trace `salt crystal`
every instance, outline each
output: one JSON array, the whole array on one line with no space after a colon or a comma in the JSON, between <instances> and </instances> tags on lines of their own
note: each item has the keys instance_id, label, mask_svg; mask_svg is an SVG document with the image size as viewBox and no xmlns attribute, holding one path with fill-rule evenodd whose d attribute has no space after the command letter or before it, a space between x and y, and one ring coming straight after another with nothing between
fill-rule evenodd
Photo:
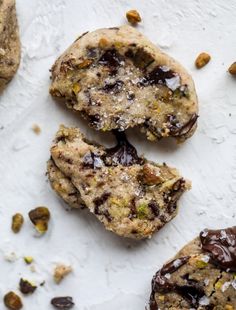
<instances>
[{"instance_id":1,"label":"salt crystal","mask_svg":"<svg viewBox=\"0 0 236 310\"><path fill-rule=\"evenodd\" d=\"M221 290L223 292L224 292L228 289L231 284L231 282L227 281L229 282L226 282L222 285Z\"/></svg>"},{"instance_id":2,"label":"salt crystal","mask_svg":"<svg viewBox=\"0 0 236 310\"><path fill-rule=\"evenodd\" d=\"M200 298L199 303L199 304L203 306L211 304L210 303L210 301L208 297L206 296L204 296Z\"/></svg>"}]
</instances>

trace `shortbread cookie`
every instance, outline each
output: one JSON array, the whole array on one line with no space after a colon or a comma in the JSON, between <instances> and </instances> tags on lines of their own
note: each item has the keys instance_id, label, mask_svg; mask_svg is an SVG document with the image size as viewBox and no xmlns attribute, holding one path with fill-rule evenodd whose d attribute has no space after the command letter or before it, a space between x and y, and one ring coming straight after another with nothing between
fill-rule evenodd
<instances>
[{"instance_id":1,"label":"shortbread cookie","mask_svg":"<svg viewBox=\"0 0 236 310\"><path fill-rule=\"evenodd\" d=\"M78 128L68 128L61 126L60 130L57 132L55 141L51 149L51 159L48 164L48 175L53 189L72 207L79 207L81 204L86 206L104 225L109 230L114 232L118 235L140 239L150 237L155 231L159 229L168 222L176 215L177 201L183 192L190 187L190 183L180 176L177 170L169 167L165 164L161 165L156 164L138 156L136 150L125 138L124 133L117 133L118 144L115 147L108 149L87 140Z\"/></svg>"},{"instance_id":2,"label":"shortbread cookie","mask_svg":"<svg viewBox=\"0 0 236 310\"><path fill-rule=\"evenodd\" d=\"M0 0L0 90L1 92L6 85L12 78L16 72L18 68L20 61L20 43L18 27L16 15L15 0Z\"/></svg>"},{"instance_id":3,"label":"shortbread cookie","mask_svg":"<svg viewBox=\"0 0 236 310\"><path fill-rule=\"evenodd\" d=\"M204 310L236 310L236 279L235 275L236 267L236 226L230 228L218 230L205 230L200 233L200 236L191 242L180 251L174 259L162 267L155 275L152 282L152 291L150 301L150 310L187 310L191 309Z\"/></svg>"},{"instance_id":4,"label":"shortbread cookie","mask_svg":"<svg viewBox=\"0 0 236 310\"><path fill-rule=\"evenodd\" d=\"M53 96L63 98L68 106L75 111L79 111L81 115L85 117L93 128L104 131L116 129L122 131L130 127L140 126L141 130L146 133L148 140L154 140L170 136L182 141L191 136L196 129L198 108L197 98L192 78L179 63L164 53L139 32L130 26L122 26L116 28L100 29L90 33L85 33L74 42L55 63L52 69L52 83L50 92Z\"/></svg>"}]
</instances>

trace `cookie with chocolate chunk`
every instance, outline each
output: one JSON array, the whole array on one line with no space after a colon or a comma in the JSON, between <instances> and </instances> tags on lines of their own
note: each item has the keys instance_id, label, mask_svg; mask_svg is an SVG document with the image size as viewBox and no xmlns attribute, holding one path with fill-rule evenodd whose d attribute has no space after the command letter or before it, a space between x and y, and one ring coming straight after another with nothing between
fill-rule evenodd
<instances>
[{"instance_id":1,"label":"cookie with chocolate chunk","mask_svg":"<svg viewBox=\"0 0 236 310\"><path fill-rule=\"evenodd\" d=\"M115 129L122 131L132 127L139 126L142 132L144 132L149 140L155 140L170 136L182 141L191 136L197 127L198 109L197 96L192 78L178 62L164 53L139 32L130 26L125 25L117 28L100 29L90 33L86 33L79 37L57 60L52 68L52 83L49 92L56 97L63 98L68 107L84 116L92 127L98 130L107 131Z\"/></svg>"},{"instance_id":2,"label":"cookie with chocolate chunk","mask_svg":"<svg viewBox=\"0 0 236 310\"><path fill-rule=\"evenodd\" d=\"M140 239L149 237L167 223L176 215L177 209L177 202L183 192L187 190L190 186L189 182L179 175L177 170L169 167L165 164L162 165L156 164L138 156L136 150L127 140L123 132L117 132L116 135L118 141L116 146L108 149L87 140L83 135L78 128L67 128L62 125L57 133L53 146L51 148L51 158L48 164L48 175L53 189L72 207L79 207L81 204L85 206L104 224L105 228L121 236Z\"/></svg>"},{"instance_id":3,"label":"cookie with chocolate chunk","mask_svg":"<svg viewBox=\"0 0 236 310\"><path fill-rule=\"evenodd\" d=\"M202 310L232 310L236 309L236 280L235 276L236 266L236 226L230 228L217 230L205 230L200 233L199 237L192 241L179 252L176 257L165 265L157 272L152 281L152 291L150 299L150 310L187 310L191 309Z\"/></svg>"},{"instance_id":4,"label":"cookie with chocolate chunk","mask_svg":"<svg viewBox=\"0 0 236 310\"><path fill-rule=\"evenodd\" d=\"M19 33L16 14L15 4L15 0L0 0L0 21L1 19L0 26L0 91L2 91L12 78L15 74L18 68L20 61L20 44Z\"/></svg>"}]
</instances>

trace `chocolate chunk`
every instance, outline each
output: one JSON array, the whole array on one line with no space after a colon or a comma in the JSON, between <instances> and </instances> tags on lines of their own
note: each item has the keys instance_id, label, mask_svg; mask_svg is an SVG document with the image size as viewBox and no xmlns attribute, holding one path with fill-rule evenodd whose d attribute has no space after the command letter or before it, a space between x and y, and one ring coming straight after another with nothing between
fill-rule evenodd
<instances>
[{"instance_id":1,"label":"chocolate chunk","mask_svg":"<svg viewBox=\"0 0 236 310\"><path fill-rule=\"evenodd\" d=\"M152 212L155 216L155 217L159 216L160 213L159 208L156 202L154 200L148 203L150 204L148 204L149 208L153 211Z\"/></svg>"},{"instance_id":2,"label":"chocolate chunk","mask_svg":"<svg viewBox=\"0 0 236 310\"><path fill-rule=\"evenodd\" d=\"M98 61L99 64L110 67L116 67L120 66L123 60L123 56L122 56L114 49L110 49L106 51L105 52L100 58Z\"/></svg>"},{"instance_id":3,"label":"chocolate chunk","mask_svg":"<svg viewBox=\"0 0 236 310\"><path fill-rule=\"evenodd\" d=\"M133 62L135 66L141 69L146 69L150 64L154 62L154 58L152 57L150 53L149 53L142 48L140 48L134 53L132 49L129 49L125 54L126 57L130 58Z\"/></svg>"},{"instance_id":4,"label":"chocolate chunk","mask_svg":"<svg viewBox=\"0 0 236 310\"><path fill-rule=\"evenodd\" d=\"M176 204L179 198L184 191L185 189L185 180L181 178L182 179L177 180L173 185L171 189L168 193L165 193L164 200L168 207L167 209L169 213L173 212L176 208Z\"/></svg>"},{"instance_id":5,"label":"chocolate chunk","mask_svg":"<svg viewBox=\"0 0 236 310\"><path fill-rule=\"evenodd\" d=\"M20 290L22 293L27 295L28 294L32 294L37 288L38 287L32 284L28 281L21 278L20 281L19 285L20 289Z\"/></svg>"},{"instance_id":6,"label":"chocolate chunk","mask_svg":"<svg viewBox=\"0 0 236 310\"><path fill-rule=\"evenodd\" d=\"M133 100L135 98L135 94L131 92L130 91L127 95L127 99L129 100Z\"/></svg>"},{"instance_id":7,"label":"chocolate chunk","mask_svg":"<svg viewBox=\"0 0 236 310\"><path fill-rule=\"evenodd\" d=\"M157 67L152 70L152 71L142 78L140 80L138 84L140 86L147 86L159 84L164 85L171 89L173 91L180 87L180 76L176 73L165 66L157 66Z\"/></svg>"},{"instance_id":8,"label":"chocolate chunk","mask_svg":"<svg viewBox=\"0 0 236 310\"><path fill-rule=\"evenodd\" d=\"M91 59L96 58L97 54L97 49L95 48L87 48L87 54L88 58L93 58Z\"/></svg>"},{"instance_id":9,"label":"chocolate chunk","mask_svg":"<svg viewBox=\"0 0 236 310\"><path fill-rule=\"evenodd\" d=\"M94 210L94 214L98 215L102 215L106 217L109 222L113 219L112 218L108 211L109 210L101 210L100 206L104 204L110 196L112 194L108 193L104 193L103 195L94 199L93 202L95 206Z\"/></svg>"},{"instance_id":10,"label":"chocolate chunk","mask_svg":"<svg viewBox=\"0 0 236 310\"><path fill-rule=\"evenodd\" d=\"M116 80L118 81L114 81L116 82L109 84L110 83L106 83L104 87L101 89L108 93L111 92L113 92L115 94L119 93L121 91L124 84L124 82L120 80Z\"/></svg>"},{"instance_id":11,"label":"chocolate chunk","mask_svg":"<svg viewBox=\"0 0 236 310\"><path fill-rule=\"evenodd\" d=\"M195 285L190 285L176 286L175 291L180 295L192 306L199 306L199 300L205 295L204 290L197 284L193 284Z\"/></svg>"},{"instance_id":12,"label":"chocolate chunk","mask_svg":"<svg viewBox=\"0 0 236 310\"><path fill-rule=\"evenodd\" d=\"M202 245L202 250L210 253L210 255L212 262L224 269L229 269L232 271L236 271L236 226L230 228L219 230L205 230L200 233L200 238Z\"/></svg>"},{"instance_id":13,"label":"chocolate chunk","mask_svg":"<svg viewBox=\"0 0 236 310\"><path fill-rule=\"evenodd\" d=\"M174 115L168 115L167 117L167 121L169 124L168 128L169 128L171 136L176 137L184 136L189 133L196 122L198 118L198 115L194 113L191 117L188 122L182 125L178 120L176 116Z\"/></svg>"},{"instance_id":14,"label":"chocolate chunk","mask_svg":"<svg viewBox=\"0 0 236 310\"><path fill-rule=\"evenodd\" d=\"M84 158L83 159L83 166L88 168L97 169L102 167L104 163L103 164L102 158L98 155L90 151L89 153L85 154Z\"/></svg>"},{"instance_id":15,"label":"chocolate chunk","mask_svg":"<svg viewBox=\"0 0 236 310\"><path fill-rule=\"evenodd\" d=\"M64 310L71 309L74 305L74 303L72 297L68 297L68 296L66 297L56 297L51 300L51 303L55 308Z\"/></svg>"},{"instance_id":16,"label":"chocolate chunk","mask_svg":"<svg viewBox=\"0 0 236 310\"><path fill-rule=\"evenodd\" d=\"M84 114L87 119L88 117L88 120L92 127L93 126L95 128L99 129L101 124L101 119L99 115L99 114L90 115L88 116L85 114ZM92 104L92 100L88 102L90 103L91 104Z\"/></svg>"},{"instance_id":17,"label":"chocolate chunk","mask_svg":"<svg viewBox=\"0 0 236 310\"><path fill-rule=\"evenodd\" d=\"M136 149L129 143L124 132L119 132L117 131L113 133L116 135L116 136L118 144L114 147L106 150L106 154L105 161L107 165L111 165L115 166L119 164L123 165L124 166L128 166L136 164L140 164L143 162L142 158L138 157Z\"/></svg>"},{"instance_id":18,"label":"chocolate chunk","mask_svg":"<svg viewBox=\"0 0 236 310\"><path fill-rule=\"evenodd\" d=\"M111 194L109 193L104 193L102 196L98 197L93 200L95 206L95 210L96 208L98 209L101 205L105 203ZM98 212L95 212L95 214L98 214Z\"/></svg>"}]
</instances>

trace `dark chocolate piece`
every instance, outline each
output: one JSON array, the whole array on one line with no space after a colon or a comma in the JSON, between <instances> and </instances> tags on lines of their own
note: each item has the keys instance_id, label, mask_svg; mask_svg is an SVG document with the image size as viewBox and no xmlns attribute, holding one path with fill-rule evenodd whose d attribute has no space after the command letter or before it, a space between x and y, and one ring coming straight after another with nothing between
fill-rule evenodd
<instances>
[{"instance_id":1,"label":"dark chocolate piece","mask_svg":"<svg viewBox=\"0 0 236 310\"><path fill-rule=\"evenodd\" d=\"M100 206L104 204L110 196L112 194L108 193L104 193L101 197L98 197L93 200L95 206L94 210L94 214L98 215L102 215L106 217L106 218L109 222L113 219L112 218L108 210L102 210L101 211Z\"/></svg>"},{"instance_id":2,"label":"dark chocolate piece","mask_svg":"<svg viewBox=\"0 0 236 310\"><path fill-rule=\"evenodd\" d=\"M176 209L177 205L176 205L178 200L185 189L185 180L182 178L181 178L174 183L170 191L166 193L165 192L164 200L165 202L168 206L167 210L171 213Z\"/></svg>"},{"instance_id":3,"label":"dark chocolate piece","mask_svg":"<svg viewBox=\"0 0 236 310\"><path fill-rule=\"evenodd\" d=\"M169 124L168 128L169 128L171 136L176 137L184 136L190 132L192 128L195 124L198 118L198 115L194 113L191 117L188 122L182 125L178 120L175 115L168 115L167 120L167 121Z\"/></svg>"},{"instance_id":4,"label":"dark chocolate piece","mask_svg":"<svg viewBox=\"0 0 236 310\"><path fill-rule=\"evenodd\" d=\"M101 157L98 155L90 151L89 153L85 154L84 158L83 159L83 166L89 168L96 169L101 168L104 164Z\"/></svg>"},{"instance_id":5,"label":"dark chocolate piece","mask_svg":"<svg viewBox=\"0 0 236 310\"><path fill-rule=\"evenodd\" d=\"M147 52L142 48L138 48L136 52L134 53L132 49L129 49L125 54L126 57L130 58L133 62L135 66L141 69L145 69L149 66L154 62L154 59L151 54Z\"/></svg>"},{"instance_id":6,"label":"dark chocolate piece","mask_svg":"<svg viewBox=\"0 0 236 310\"><path fill-rule=\"evenodd\" d=\"M51 300L51 303L55 308L64 310L71 309L74 305L74 303L72 297L68 297L68 296L66 297L56 297Z\"/></svg>"},{"instance_id":7,"label":"dark chocolate piece","mask_svg":"<svg viewBox=\"0 0 236 310\"><path fill-rule=\"evenodd\" d=\"M110 49L106 51L105 51L103 55L102 55L98 61L99 64L114 68L120 66L123 60L123 56L122 56L114 49Z\"/></svg>"},{"instance_id":8,"label":"dark chocolate piece","mask_svg":"<svg viewBox=\"0 0 236 310\"><path fill-rule=\"evenodd\" d=\"M128 141L124 132L113 131L117 139L118 144L114 147L106 150L106 154L105 161L107 165L116 165L120 164L124 166L128 166L136 164L140 164L144 161L143 160L142 158L138 157L137 152L134 146L131 145Z\"/></svg>"},{"instance_id":9,"label":"dark chocolate piece","mask_svg":"<svg viewBox=\"0 0 236 310\"><path fill-rule=\"evenodd\" d=\"M236 271L236 226L225 229L215 230L205 230L200 233L200 238L202 245L202 250L208 252L210 255L212 262L224 269L229 269L232 271Z\"/></svg>"},{"instance_id":10,"label":"dark chocolate piece","mask_svg":"<svg viewBox=\"0 0 236 310\"><path fill-rule=\"evenodd\" d=\"M152 210L152 214L153 213L155 217L159 216L160 213L159 208L156 202L154 200L150 202L149 201L148 207Z\"/></svg>"},{"instance_id":11,"label":"dark chocolate piece","mask_svg":"<svg viewBox=\"0 0 236 310\"><path fill-rule=\"evenodd\" d=\"M140 86L147 86L159 84L164 85L171 89L173 91L175 91L179 86L180 88L180 76L176 73L165 66L157 66L157 67L153 69L150 73L146 74L143 78L141 78L138 84Z\"/></svg>"},{"instance_id":12,"label":"dark chocolate piece","mask_svg":"<svg viewBox=\"0 0 236 310\"><path fill-rule=\"evenodd\" d=\"M28 294L32 294L37 288L38 287L32 284L28 281L21 278L20 280L19 287L21 292L26 295Z\"/></svg>"},{"instance_id":13,"label":"dark chocolate piece","mask_svg":"<svg viewBox=\"0 0 236 310\"><path fill-rule=\"evenodd\" d=\"M108 93L111 92L115 93L113 94L117 94L121 91L124 84L124 82L120 80L119 80L115 81L116 82L110 84L106 83L104 87L101 89Z\"/></svg>"}]
</instances>

